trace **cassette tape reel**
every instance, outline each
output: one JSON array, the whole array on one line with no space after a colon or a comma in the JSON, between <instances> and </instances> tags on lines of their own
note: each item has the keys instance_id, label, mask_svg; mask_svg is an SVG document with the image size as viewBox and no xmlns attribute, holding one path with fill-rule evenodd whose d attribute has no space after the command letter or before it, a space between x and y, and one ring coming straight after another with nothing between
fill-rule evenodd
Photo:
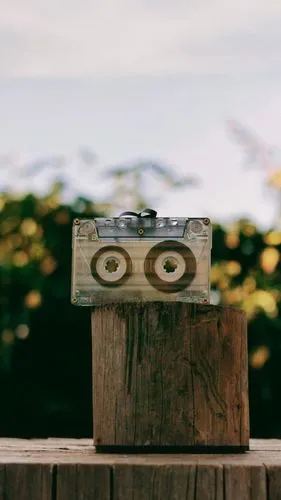
<instances>
[{"instance_id":1,"label":"cassette tape reel","mask_svg":"<svg viewBox=\"0 0 281 500\"><path fill-rule=\"evenodd\" d=\"M209 285L211 242L211 225L209 219L191 218L164 218L127 219L120 217L109 219L75 220L73 225L72 286L72 303L79 305L93 305L116 302L131 301L179 301L204 303L209 302Z\"/></svg>"},{"instance_id":2,"label":"cassette tape reel","mask_svg":"<svg viewBox=\"0 0 281 500\"><path fill-rule=\"evenodd\" d=\"M94 255L91 261L91 272L94 279L103 287L114 288L124 285L132 273L132 261L127 251L123 248L109 245L99 249Z\"/></svg>"},{"instance_id":3,"label":"cassette tape reel","mask_svg":"<svg viewBox=\"0 0 281 500\"><path fill-rule=\"evenodd\" d=\"M144 273L151 286L157 290L164 293L177 293L188 287L193 280L196 274L196 259L192 251L187 246L180 242L168 240L159 243L153 246L149 251L144 261Z\"/></svg>"}]
</instances>

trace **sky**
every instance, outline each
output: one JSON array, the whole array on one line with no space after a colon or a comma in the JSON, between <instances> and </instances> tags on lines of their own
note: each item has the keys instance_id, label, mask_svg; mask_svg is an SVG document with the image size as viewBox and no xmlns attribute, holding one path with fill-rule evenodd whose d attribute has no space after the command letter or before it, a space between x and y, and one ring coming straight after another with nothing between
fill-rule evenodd
<instances>
[{"instance_id":1,"label":"sky","mask_svg":"<svg viewBox=\"0 0 281 500\"><path fill-rule=\"evenodd\" d=\"M146 193L158 194L156 210L162 216L208 216L223 223L238 217L249 217L261 226L271 225L275 211L275 194L264 189L264 173L256 168L245 168L243 149L233 139L226 125L227 119L235 119L271 147L281 147L281 2L277 0L258 1L198 0L185 1L177 0L69 0L65 5L54 0L2 0L0 23L0 155L12 155L15 166L11 169L2 164L0 172L0 187L41 190L47 186L51 176L36 176L24 181L20 166L23 161L48 155L63 154L69 158L68 178L73 196L77 192L95 198L108 194L109 186L100 177L106 166L143 159L151 159L172 165L178 175L197 174L201 180L201 187L172 192L164 192L161 184L147 180ZM75 155L81 145L97 153L98 162L91 180L85 176Z\"/></svg>"}]
</instances>

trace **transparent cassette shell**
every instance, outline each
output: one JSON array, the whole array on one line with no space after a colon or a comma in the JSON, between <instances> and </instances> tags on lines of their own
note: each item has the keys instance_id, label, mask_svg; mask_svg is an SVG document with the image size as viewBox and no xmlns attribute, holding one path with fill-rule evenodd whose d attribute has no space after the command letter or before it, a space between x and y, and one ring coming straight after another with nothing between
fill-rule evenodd
<instances>
[{"instance_id":1,"label":"transparent cassette shell","mask_svg":"<svg viewBox=\"0 0 281 500\"><path fill-rule=\"evenodd\" d=\"M212 238L212 230L210 220L206 218L153 218L149 217L131 218L113 218L75 219L73 224L72 243L72 260L71 303L80 306L89 306L120 302L165 301L208 303L210 299L210 273Z\"/></svg>"}]
</instances>

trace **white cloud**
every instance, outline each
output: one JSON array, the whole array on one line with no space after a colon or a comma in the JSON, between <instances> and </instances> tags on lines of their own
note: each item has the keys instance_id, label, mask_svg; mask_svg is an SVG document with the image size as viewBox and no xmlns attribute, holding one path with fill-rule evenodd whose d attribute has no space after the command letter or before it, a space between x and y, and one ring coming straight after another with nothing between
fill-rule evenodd
<instances>
[{"instance_id":1,"label":"white cloud","mask_svg":"<svg viewBox=\"0 0 281 500\"><path fill-rule=\"evenodd\" d=\"M281 64L281 33L279 28L281 19L281 3L277 0L253 0L233 2L225 0L187 2L182 0L159 1L131 0L70 0L65 4L52 0L27 0L21 2L14 0L2 0L0 24L0 76L120 76L132 74L203 73L227 73L263 71Z\"/></svg>"}]
</instances>

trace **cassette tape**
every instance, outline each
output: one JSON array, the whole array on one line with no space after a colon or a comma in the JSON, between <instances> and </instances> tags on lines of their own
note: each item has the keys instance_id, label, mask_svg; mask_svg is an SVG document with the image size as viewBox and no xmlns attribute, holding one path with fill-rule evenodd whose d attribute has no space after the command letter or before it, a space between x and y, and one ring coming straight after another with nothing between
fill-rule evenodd
<instances>
[{"instance_id":1,"label":"cassette tape","mask_svg":"<svg viewBox=\"0 0 281 500\"><path fill-rule=\"evenodd\" d=\"M212 230L210 220L206 218L130 217L121 216L112 218L74 219L73 223L72 244L72 262L71 303L80 306L90 306L118 302L161 301L174 301L208 303L210 296L210 269L212 238Z\"/></svg>"}]
</instances>

